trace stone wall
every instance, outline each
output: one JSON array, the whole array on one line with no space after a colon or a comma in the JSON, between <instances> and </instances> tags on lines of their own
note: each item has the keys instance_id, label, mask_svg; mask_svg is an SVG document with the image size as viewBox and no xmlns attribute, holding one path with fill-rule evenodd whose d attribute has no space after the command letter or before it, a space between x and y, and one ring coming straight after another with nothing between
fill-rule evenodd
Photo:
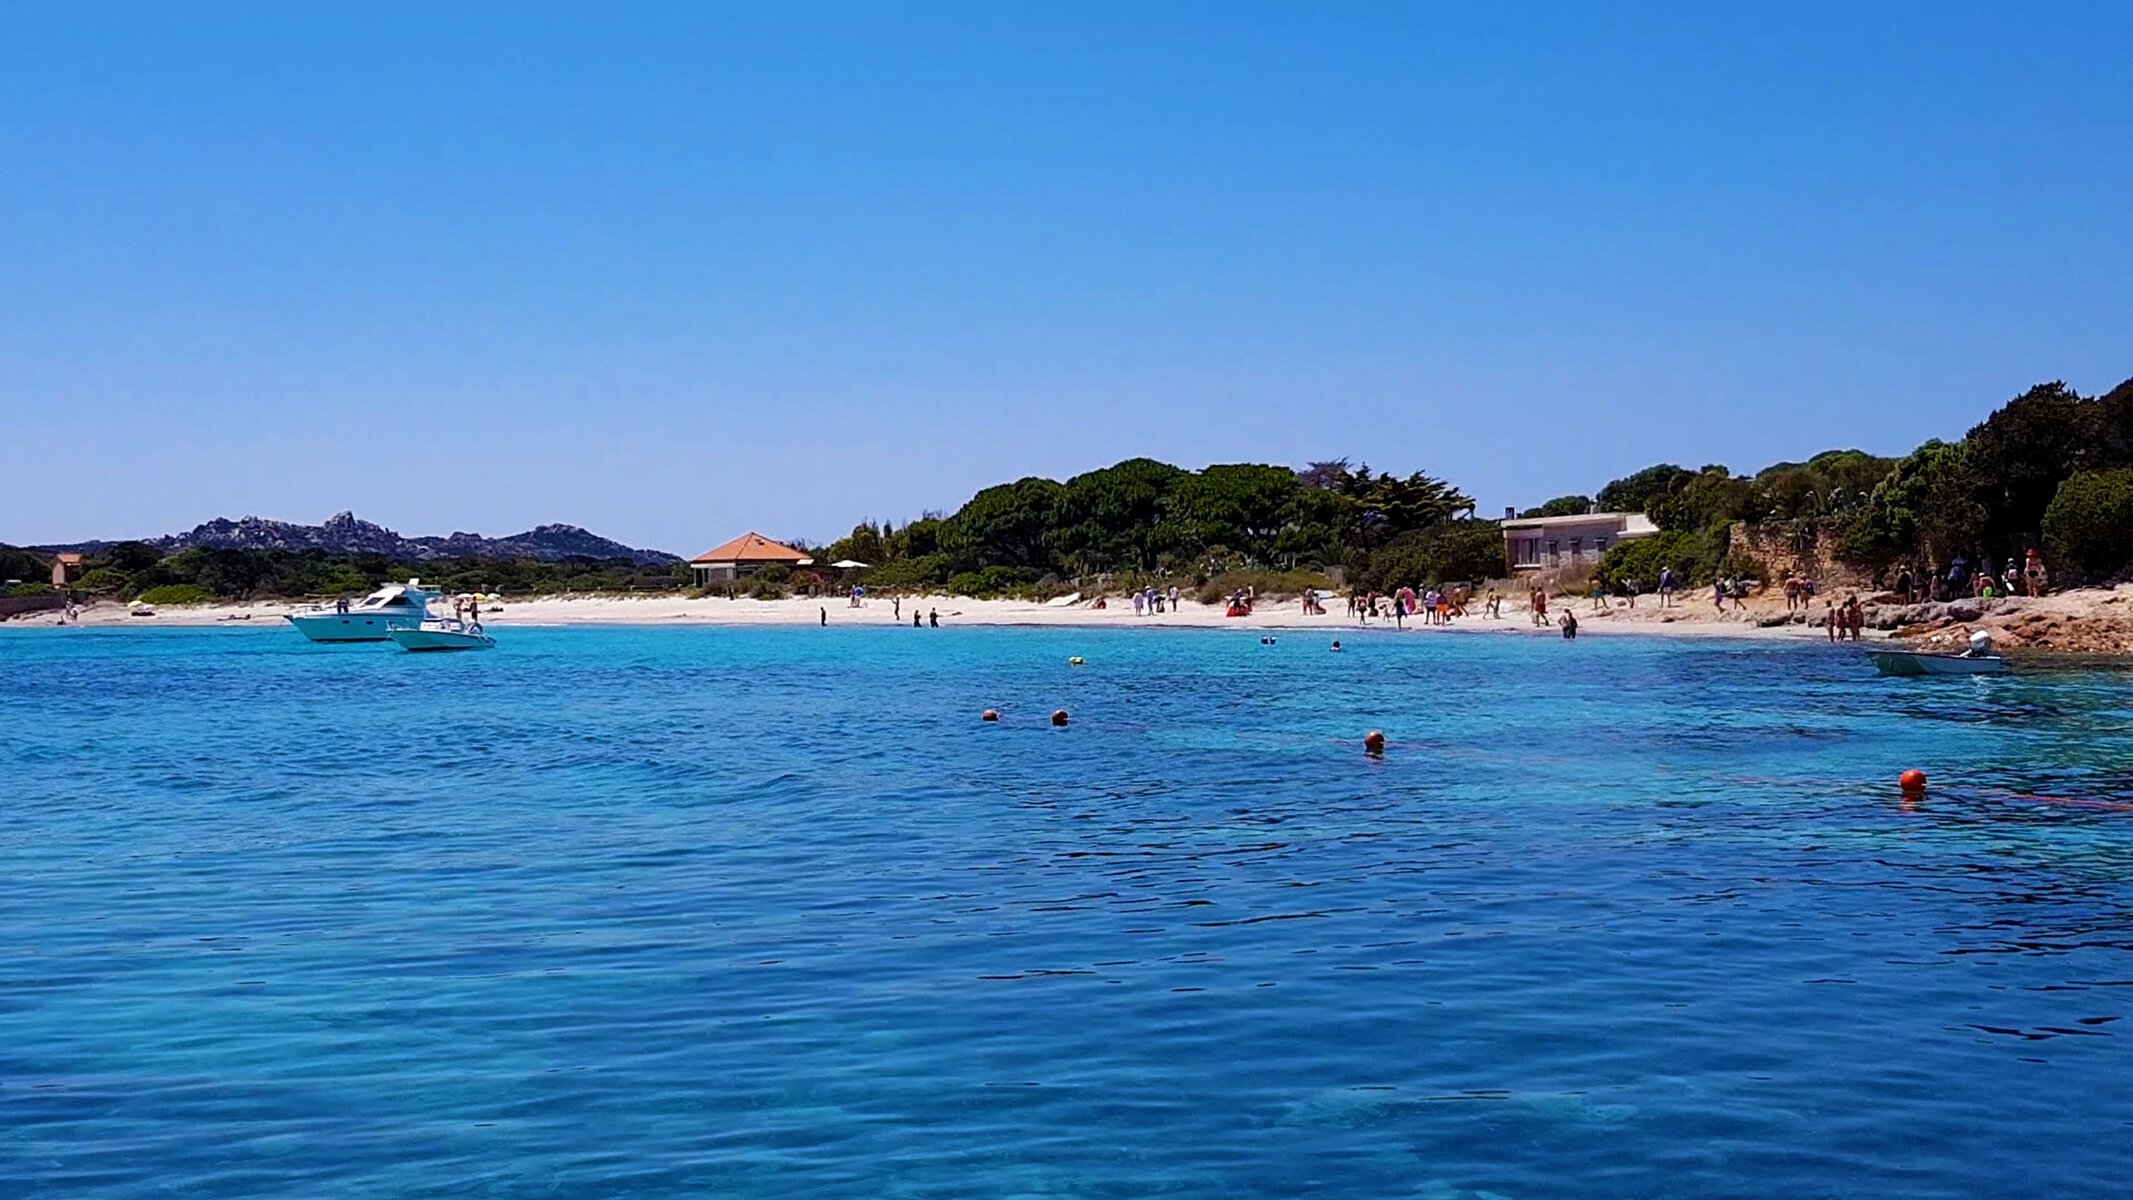
<instances>
[{"instance_id":1,"label":"stone wall","mask_svg":"<svg viewBox=\"0 0 2133 1200\"><path fill-rule=\"evenodd\" d=\"M65 597L57 594L42 596L0 598L0 620L29 613L54 611L65 607Z\"/></svg>"}]
</instances>

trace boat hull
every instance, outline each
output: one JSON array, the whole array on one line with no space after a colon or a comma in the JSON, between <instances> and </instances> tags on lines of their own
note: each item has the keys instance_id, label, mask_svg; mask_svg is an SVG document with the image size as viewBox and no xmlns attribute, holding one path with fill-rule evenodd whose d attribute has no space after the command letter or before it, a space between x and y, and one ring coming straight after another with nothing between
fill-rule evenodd
<instances>
[{"instance_id":1,"label":"boat hull","mask_svg":"<svg viewBox=\"0 0 2133 1200\"><path fill-rule=\"evenodd\" d=\"M495 646L495 638L482 634L457 631L419 628L395 628L388 633L390 640L411 652L437 652L490 649Z\"/></svg>"},{"instance_id":2,"label":"boat hull","mask_svg":"<svg viewBox=\"0 0 2133 1200\"><path fill-rule=\"evenodd\" d=\"M390 640L391 629L418 626L422 618L417 614L359 613L289 614L285 619L308 639L317 642L381 642Z\"/></svg>"},{"instance_id":3,"label":"boat hull","mask_svg":"<svg viewBox=\"0 0 2133 1200\"><path fill-rule=\"evenodd\" d=\"M1871 656L1877 669L1884 675L1899 676L1953 676L2003 673L2006 669L2005 659L1998 657L1976 657L1903 651L1875 651Z\"/></svg>"}]
</instances>

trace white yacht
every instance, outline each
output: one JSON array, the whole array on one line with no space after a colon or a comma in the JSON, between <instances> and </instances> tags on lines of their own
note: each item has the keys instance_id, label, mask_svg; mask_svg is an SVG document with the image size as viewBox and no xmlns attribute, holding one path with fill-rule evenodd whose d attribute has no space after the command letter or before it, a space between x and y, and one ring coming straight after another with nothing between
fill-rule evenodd
<instances>
[{"instance_id":1,"label":"white yacht","mask_svg":"<svg viewBox=\"0 0 2133 1200\"><path fill-rule=\"evenodd\" d=\"M320 642L388 641L393 628L418 628L426 617L428 603L440 594L422 589L419 579L411 578L404 584L390 584L353 603L342 601L330 606L319 605L285 618L310 640Z\"/></svg>"}]
</instances>

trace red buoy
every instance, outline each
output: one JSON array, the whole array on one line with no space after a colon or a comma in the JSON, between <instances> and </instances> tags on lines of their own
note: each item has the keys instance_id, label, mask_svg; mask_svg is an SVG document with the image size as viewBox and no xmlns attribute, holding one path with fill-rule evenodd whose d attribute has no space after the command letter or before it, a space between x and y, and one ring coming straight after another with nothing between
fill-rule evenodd
<instances>
[{"instance_id":1,"label":"red buoy","mask_svg":"<svg viewBox=\"0 0 2133 1200\"><path fill-rule=\"evenodd\" d=\"M999 712L993 709L986 709L982 715L982 720L988 722L997 722L1000 718Z\"/></svg>"},{"instance_id":2,"label":"red buoy","mask_svg":"<svg viewBox=\"0 0 2133 1200\"><path fill-rule=\"evenodd\" d=\"M1375 756L1383 755L1386 742L1385 736L1381 731L1373 730L1366 734L1364 741L1366 753Z\"/></svg>"},{"instance_id":3,"label":"red buoy","mask_svg":"<svg viewBox=\"0 0 2133 1200\"><path fill-rule=\"evenodd\" d=\"M1926 789L1928 781L1926 774L1921 770L1914 768L1903 771L1899 778L1900 788L1906 792L1921 792Z\"/></svg>"},{"instance_id":4,"label":"red buoy","mask_svg":"<svg viewBox=\"0 0 2133 1200\"><path fill-rule=\"evenodd\" d=\"M1050 719L1053 726L1066 726L1069 721L1069 715L1067 710L1061 709L1053 712Z\"/></svg>"}]
</instances>

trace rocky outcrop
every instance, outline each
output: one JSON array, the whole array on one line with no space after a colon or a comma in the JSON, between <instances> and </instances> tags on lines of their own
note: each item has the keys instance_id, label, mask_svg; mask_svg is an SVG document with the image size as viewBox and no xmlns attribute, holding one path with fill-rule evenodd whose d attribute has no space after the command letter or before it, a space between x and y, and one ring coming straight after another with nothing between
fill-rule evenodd
<instances>
[{"instance_id":1,"label":"rocky outcrop","mask_svg":"<svg viewBox=\"0 0 2133 1200\"><path fill-rule=\"evenodd\" d=\"M407 537L343 511L316 527L251 516L235 520L224 518L204 523L187 532L150 541L167 553L191 548L316 550L335 555L376 554L402 560L422 561L443 558L523 559L554 561L568 558L627 559L645 566L680 562L677 556L654 550L634 548L571 525L552 524L496 539L459 531L446 536Z\"/></svg>"},{"instance_id":2,"label":"rocky outcrop","mask_svg":"<svg viewBox=\"0 0 2133 1200\"><path fill-rule=\"evenodd\" d=\"M2009 597L1987 600L1970 599L1869 610L1869 624L1894 631L1897 637L1928 649L1947 650L1960 648L1973 630L1986 630L2000 649L2107 655L2133 654L2133 588L2085 589L2037 598Z\"/></svg>"}]
</instances>

